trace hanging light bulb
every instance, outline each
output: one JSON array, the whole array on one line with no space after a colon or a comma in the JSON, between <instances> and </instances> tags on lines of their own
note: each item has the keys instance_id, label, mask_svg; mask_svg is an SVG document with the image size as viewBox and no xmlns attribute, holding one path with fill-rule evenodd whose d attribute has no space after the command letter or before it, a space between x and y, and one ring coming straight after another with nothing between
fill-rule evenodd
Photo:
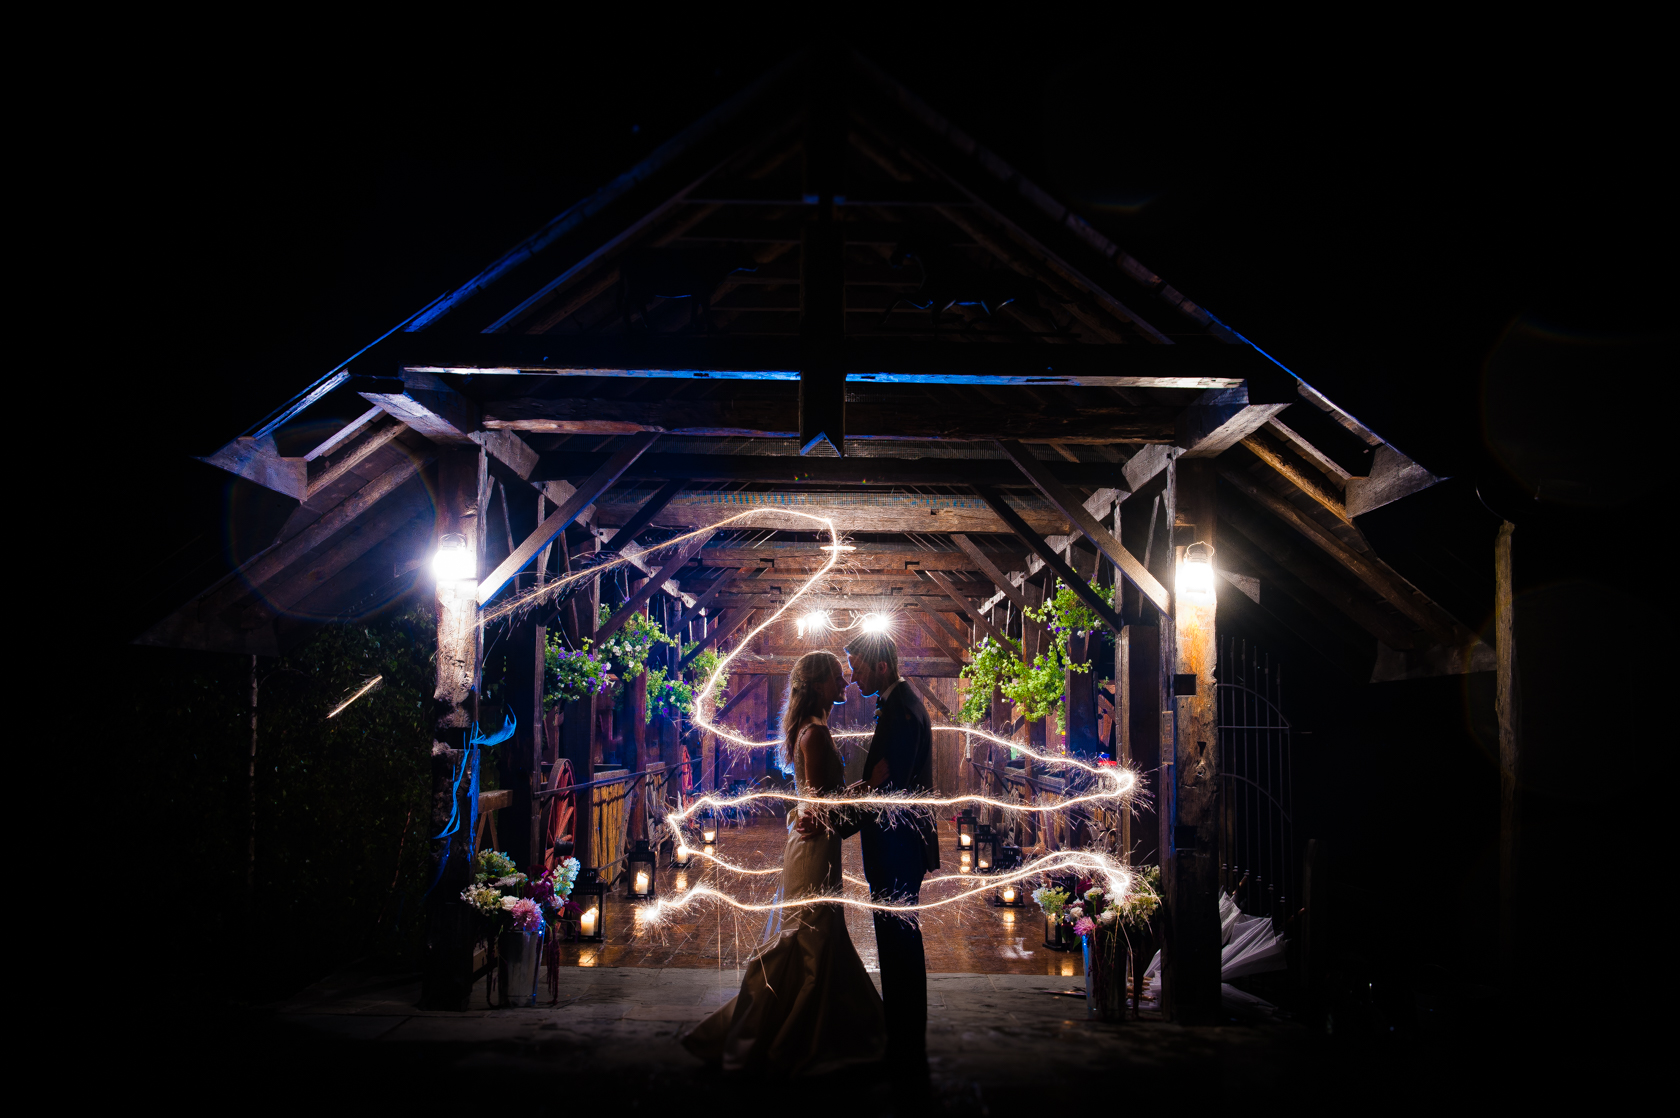
<instances>
[{"instance_id":1,"label":"hanging light bulb","mask_svg":"<svg viewBox=\"0 0 1680 1118\"><path fill-rule=\"evenodd\" d=\"M1193 602L1205 604L1214 600L1215 593L1212 545L1202 542L1196 542L1188 546L1180 563L1177 576L1177 587L1179 595Z\"/></svg>"},{"instance_id":2,"label":"hanging light bulb","mask_svg":"<svg viewBox=\"0 0 1680 1118\"><path fill-rule=\"evenodd\" d=\"M826 611L815 610L806 614L797 621L797 631L800 636L823 631L829 627L829 616Z\"/></svg>"},{"instance_id":3,"label":"hanging light bulb","mask_svg":"<svg viewBox=\"0 0 1680 1118\"><path fill-rule=\"evenodd\" d=\"M889 615L880 613L871 613L863 615L860 621L860 626L865 633L879 633L888 631L891 627L891 619Z\"/></svg>"},{"instance_id":4,"label":"hanging light bulb","mask_svg":"<svg viewBox=\"0 0 1680 1118\"><path fill-rule=\"evenodd\" d=\"M450 533L441 536L433 561L434 575L439 583L454 582L477 577L475 559L468 547L466 537L460 534Z\"/></svg>"}]
</instances>

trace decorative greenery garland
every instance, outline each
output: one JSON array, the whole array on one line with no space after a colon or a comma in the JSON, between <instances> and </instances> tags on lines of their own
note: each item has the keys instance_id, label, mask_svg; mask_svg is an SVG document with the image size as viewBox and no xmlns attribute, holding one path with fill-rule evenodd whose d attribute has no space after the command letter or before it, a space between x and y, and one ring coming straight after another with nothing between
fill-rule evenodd
<instances>
[{"instance_id":1,"label":"decorative greenery garland","mask_svg":"<svg viewBox=\"0 0 1680 1118\"><path fill-rule=\"evenodd\" d=\"M993 686L1021 707L1027 721L1039 721L1054 712L1058 734L1067 729L1063 700L1066 672L1089 673L1090 663L1072 663L1069 652L1070 636L1108 628L1096 613L1071 588L1058 579L1055 594L1038 609L1024 611L1028 617L1046 625L1050 640L1029 666L1020 658L1019 643L1011 640L1004 646L984 637L973 651L972 662L960 674L971 684L958 718L971 723L980 721L987 716ZM1112 606L1114 588L1097 586L1091 588Z\"/></svg>"}]
</instances>

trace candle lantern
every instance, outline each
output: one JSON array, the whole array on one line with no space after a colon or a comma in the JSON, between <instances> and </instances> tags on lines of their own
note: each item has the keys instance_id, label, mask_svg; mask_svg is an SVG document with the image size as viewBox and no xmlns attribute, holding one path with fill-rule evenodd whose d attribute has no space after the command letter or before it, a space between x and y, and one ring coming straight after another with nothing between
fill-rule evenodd
<instances>
[{"instance_id":1,"label":"candle lantern","mask_svg":"<svg viewBox=\"0 0 1680 1118\"><path fill-rule=\"evenodd\" d=\"M975 840L975 864L977 872L984 874L996 873L998 869L998 838L990 824L979 824Z\"/></svg>"},{"instance_id":2,"label":"candle lantern","mask_svg":"<svg viewBox=\"0 0 1680 1118\"><path fill-rule=\"evenodd\" d=\"M672 866L679 869L688 869L694 857L694 850L687 845L685 837L679 832L674 845Z\"/></svg>"},{"instance_id":3,"label":"candle lantern","mask_svg":"<svg viewBox=\"0 0 1680 1118\"><path fill-rule=\"evenodd\" d=\"M578 918L578 940L588 942L604 942L605 921L608 890L595 869L585 868L580 871L569 900L578 907L580 914Z\"/></svg>"},{"instance_id":4,"label":"candle lantern","mask_svg":"<svg viewBox=\"0 0 1680 1118\"><path fill-rule=\"evenodd\" d=\"M1044 918L1045 931L1043 944L1046 948L1057 951L1064 951L1069 950L1069 941L1072 933L1062 923L1059 915L1053 916L1047 913Z\"/></svg>"},{"instance_id":5,"label":"candle lantern","mask_svg":"<svg viewBox=\"0 0 1680 1118\"><path fill-rule=\"evenodd\" d=\"M993 906L1010 909L1024 907L1025 894L1020 883L1009 883L1000 887L993 899Z\"/></svg>"},{"instance_id":6,"label":"candle lantern","mask_svg":"<svg viewBox=\"0 0 1680 1118\"><path fill-rule=\"evenodd\" d=\"M700 825L702 841L704 845L710 846L716 843L718 832L717 817L715 812L708 809L701 819Z\"/></svg>"},{"instance_id":7,"label":"candle lantern","mask_svg":"<svg viewBox=\"0 0 1680 1118\"><path fill-rule=\"evenodd\" d=\"M968 809L963 809L956 818L957 839L958 849L972 849L975 839L977 821L973 812Z\"/></svg>"},{"instance_id":8,"label":"candle lantern","mask_svg":"<svg viewBox=\"0 0 1680 1118\"><path fill-rule=\"evenodd\" d=\"M645 839L636 841L635 847L628 857L628 894L631 899L638 900L653 899L656 864L656 856Z\"/></svg>"}]
</instances>

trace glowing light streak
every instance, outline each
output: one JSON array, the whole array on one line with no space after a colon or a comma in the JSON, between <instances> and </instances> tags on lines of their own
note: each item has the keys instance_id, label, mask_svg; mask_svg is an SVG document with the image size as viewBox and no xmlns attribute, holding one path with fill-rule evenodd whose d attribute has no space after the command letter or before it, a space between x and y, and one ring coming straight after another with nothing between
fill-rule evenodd
<instances>
[{"instance_id":1,"label":"glowing light streak","mask_svg":"<svg viewBox=\"0 0 1680 1118\"><path fill-rule=\"evenodd\" d=\"M358 699L375 687L382 681L382 675L376 675L364 683L361 688L327 715L326 719L331 719L344 710Z\"/></svg>"},{"instance_id":2,"label":"glowing light streak","mask_svg":"<svg viewBox=\"0 0 1680 1118\"><path fill-rule=\"evenodd\" d=\"M830 797L785 792L751 793L732 798L704 796L666 817L673 838L686 846L682 823L695 812L745 806L762 799L815 807L819 814L833 808L874 808L884 814L977 804L1011 813L1057 813L1086 804L1118 805L1137 792L1137 775L1129 770L1089 765L1072 757L1043 754L1017 742L968 726L938 724L932 727L937 732L955 732L999 744L1048 764L1081 770L1097 778L1094 790L1048 806L976 795L945 797L904 793ZM1013 870L979 877L961 873L925 879L922 888L934 888L948 881L962 881L966 887L952 896L911 905L824 894L762 903L744 902L703 883L637 909L637 917L654 927L668 914L710 897L741 912L756 913L787 907L831 902L872 911L915 912L940 908L1050 873L1075 869L1105 882L1111 895L1123 895L1131 880L1124 864L1095 851L1062 851L1030 861ZM793 509L777 508L775 515L799 517L826 526L831 538L824 564L721 658L694 698L693 723L740 750L778 748L780 740L755 741L741 736L712 721L705 713L721 681L729 675L731 662L762 633L777 622L836 566L841 554L852 547L841 544L831 519ZM664 542L659 548L631 554L556 579L480 614L479 627L536 605L578 581L590 579L652 551L673 549L692 539L770 510L749 510ZM729 872L755 876L781 872L781 867L756 869L735 866L718 859L709 841L695 854ZM891 624L886 615L866 614L838 632L859 628L877 632ZM870 737L868 730L833 733L836 738ZM588 912L583 921L593 925Z\"/></svg>"},{"instance_id":3,"label":"glowing light streak","mask_svg":"<svg viewBox=\"0 0 1680 1118\"><path fill-rule=\"evenodd\" d=\"M952 895L913 904L857 898L829 892L762 902L741 902L726 892L701 883L672 898L659 900L638 909L649 926L655 926L668 916L701 900L714 899L744 914L820 904L834 904L874 912L910 913L932 911L995 892L1002 886L1019 884L1033 878L1071 870L1104 883L1106 894L1123 897L1131 884L1131 876L1121 864L1104 855L1090 851L1062 851L1036 859L1011 871L977 879L971 875L949 875L923 880L923 890L954 880L967 886Z\"/></svg>"}]
</instances>

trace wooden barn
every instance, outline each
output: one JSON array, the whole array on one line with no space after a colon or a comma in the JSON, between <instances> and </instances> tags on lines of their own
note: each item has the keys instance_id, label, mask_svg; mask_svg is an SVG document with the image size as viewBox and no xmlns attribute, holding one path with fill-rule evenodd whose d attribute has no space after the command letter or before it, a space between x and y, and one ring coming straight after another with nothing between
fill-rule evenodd
<instances>
[{"instance_id":1,"label":"wooden barn","mask_svg":"<svg viewBox=\"0 0 1680 1118\"><path fill-rule=\"evenodd\" d=\"M992 694L986 728L1052 753L1111 758L1144 774L1148 796L1101 840L1135 861L1162 863L1166 906L1165 1011L1186 1023L1215 1019L1220 996L1220 903L1268 858L1269 905L1300 916L1298 935L1309 938L1312 896L1298 835L1254 848L1255 811L1286 793L1250 756L1281 726L1273 694L1221 627L1292 641L1350 679L1375 681L1496 671L1503 650L1377 555L1359 518L1429 490L1442 480L1133 257L862 55L791 58L204 459L296 503L271 543L151 628L141 643L258 656L282 653L319 626L432 587L439 547L461 550L473 585L439 584L433 817L438 832L465 818L435 859L456 894L485 820L517 862L539 863L561 839L602 882L616 882L656 806L679 795L778 778L771 757L732 751L679 716L646 718L646 673L616 713L591 698L544 706L548 649L598 647L640 614L680 640L648 661L672 676L769 618L832 557L825 517L842 539L832 570L736 656L717 718L750 736L775 736L787 673L800 653L843 644L837 633L868 613L890 617L905 674L941 723L972 698L960 674L983 639L1016 642L1029 663L1047 636L1036 614L1063 585L1102 620L1101 632L1074 640L1063 702L1065 733ZM983 788L1028 799L1059 794L1059 780L1000 748L941 733L936 778L948 794ZM438 1008L465 1004L474 946L459 904L434 902L425 998ZM477 773L463 779L470 728L499 726L508 713L517 725L499 790L476 795ZM512 598L627 553L635 557L528 610L479 624ZM1014 836L1023 846L1095 841L1089 824ZM487 655L507 664L503 703L480 709ZM840 716L849 727L869 725L861 700Z\"/></svg>"}]
</instances>

